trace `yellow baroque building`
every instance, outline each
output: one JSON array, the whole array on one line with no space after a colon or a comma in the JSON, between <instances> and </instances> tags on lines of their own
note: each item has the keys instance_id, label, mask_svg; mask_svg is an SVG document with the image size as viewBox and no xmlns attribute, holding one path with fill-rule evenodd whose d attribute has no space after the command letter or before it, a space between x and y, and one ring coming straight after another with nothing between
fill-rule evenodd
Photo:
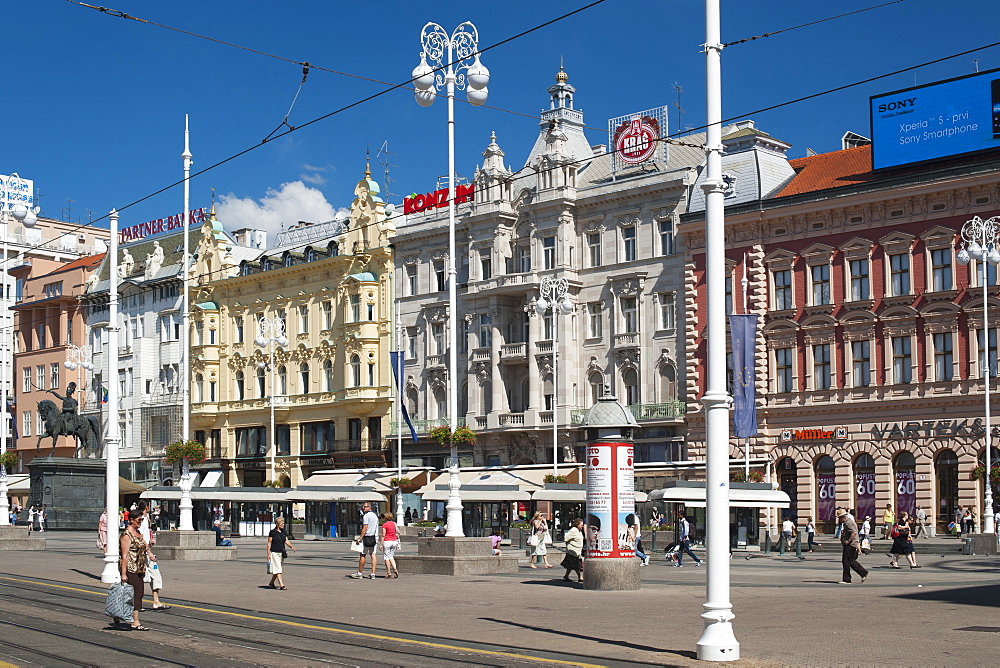
<instances>
[{"instance_id":1,"label":"yellow baroque building","mask_svg":"<svg viewBox=\"0 0 1000 668\"><path fill-rule=\"evenodd\" d=\"M294 487L318 469L385 467L393 393L389 354L392 348L393 260L389 244L396 231L368 171L358 183L348 218L321 223L301 223L281 233L272 249L260 250L234 245L213 214L204 224L191 268L191 436L207 444L210 458L200 469L223 471L223 485L257 487L266 483ZM234 236L253 235L253 230L238 230Z\"/></svg>"}]
</instances>

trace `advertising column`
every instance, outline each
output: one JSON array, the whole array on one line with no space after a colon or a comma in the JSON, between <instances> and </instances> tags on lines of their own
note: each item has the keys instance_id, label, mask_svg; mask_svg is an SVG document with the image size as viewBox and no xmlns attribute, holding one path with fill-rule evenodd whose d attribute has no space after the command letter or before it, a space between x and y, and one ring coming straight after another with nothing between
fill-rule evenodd
<instances>
[{"instance_id":1,"label":"advertising column","mask_svg":"<svg viewBox=\"0 0 1000 668\"><path fill-rule=\"evenodd\" d=\"M639 590L639 560L635 557L634 546L639 520L635 513L633 443L598 441L587 445L587 495L585 588L608 591Z\"/></svg>"}]
</instances>

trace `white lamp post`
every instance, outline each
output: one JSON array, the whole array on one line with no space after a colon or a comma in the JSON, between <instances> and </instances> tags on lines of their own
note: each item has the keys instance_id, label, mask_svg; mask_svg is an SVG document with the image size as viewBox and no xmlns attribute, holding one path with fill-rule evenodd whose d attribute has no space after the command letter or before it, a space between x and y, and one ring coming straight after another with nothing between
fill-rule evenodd
<instances>
[{"instance_id":1,"label":"white lamp post","mask_svg":"<svg viewBox=\"0 0 1000 668\"><path fill-rule=\"evenodd\" d=\"M706 435L706 502L707 594L702 616L705 626L696 646L699 660L716 661L734 661L740 659L739 646L732 627L733 614L730 597L729 546L729 410L732 399L726 389L725 274L724 185L721 166L722 151L721 58L720 0L706 0L706 39L704 47L706 56L706 177L703 186L705 197L707 304L707 382L702 402L705 407Z\"/></svg>"},{"instance_id":2,"label":"white lamp post","mask_svg":"<svg viewBox=\"0 0 1000 668\"><path fill-rule=\"evenodd\" d=\"M558 475L558 379L557 369L558 347L558 315L572 313L573 305L568 296L568 281L564 278L555 278L547 276L542 279L539 290L540 297L535 306L537 313L543 317L550 310L553 315L552 331L553 351L553 397L552 404L553 426L553 475Z\"/></svg>"},{"instance_id":3,"label":"white lamp post","mask_svg":"<svg viewBox=\"0 0 1000 668\"><path fill-rule=\"evenodd\" d=\"M467 100L476 107L485 103L488 93L489 72L480 62L478 51L478 31L470 21L460 24L450 36L440 25L429 21L421 30L421 62L412 72L416 101L420 106L429 107L443 86L448 100L448 138L449 186L448 191L449 235L448 270L449 276L449 377L448 414L450 431L454 432L458 427L457 297L456 239L455 222L454 114L454 89L467 89ZM449 473L450 473L446 536L463 537L458 458L456 445L451 445Z\"/></svg>"},{"instance_id":4,"label":"white lamp post","mask_svg":"<svg viewBox=\"0 0 1000 668\"><path fill-rule=\"evenodd\" d=\"M7 451L8 431L8 399L7 392L8 384L7 371L12 368L12 347L10 343L14 328L8 326L9 318L7 295L8 276L7 272L9 224L12 220L31 228L35 226L37 219L38 207L30 207L22 203L12 203L7 210L0 201L0 220L3 224L2 239L2 280L0 280L0 353L0 452ZM9 526L9 522L8 482L5 467L0 466L0 526ZM17 173L12 173L8 179L9 183L24 183ZM15 195L24 188L11 187L7 189Z\"/></svg>"},{"instance_id":5,"label":"white lamp post","mask_svg":"<svg viewBox=\"0 0 1000 668\"><path fill-rule=\"evenodd\" d=\"M82 384L82 370L93 370L93 364L89 361L90 355L89 349L85 346L78 346L70 344L67 347L67 357L63 365L70 371L77 370L77 387L79 391Z\"/></svg>"},{"instance_id":6,"label":"white lamp post","mask_svg":"<svg viewBox=\"0 0 1000 668\"><path fill-rule=\"evenodd\" d=\"M984 334L984 339L981 351L981 367L984 383L985 405L985 492L982 531L987 534L993 534L995 530L991 476L991 453L992 437L990 396L991 392L990 381L991 374L989 354L989 337L990 325L988 317L988 263L996 267L1000 262L1000 215L984 220L977 216L963 224L961 231L963 242L962 247L957 254L957 262L962 265L967 265L974 258L982 269Z\"/></svg>"},{"instance_id":7,"label":"white lamp post","mask_svg":"<svg viewBox=\"0 0 1000 668\"><path fill-rule=\"evenodd\" d=\"M269 347L269 361L265 363L259 363L259 368L266 368L270 373L270 391L269 395L270 413L270 480L276 481L276 456L275 411L274 362L274 343L285 348L289 342L284 333L285 327L283 320L277 316L271 319L262 316L258 322L258 335L255 340L255 344L261 348Z\"/></svg>"},{"instance_id":8,"label":"white lamp post","mask_svg":"<svg viewBox=\"0 0 1000 668\"><path fill-rule=\"evenodd\" d=\"M119 495L119 448L120 438L118 418L119 402L119 388L117 380L119 358L118 339L118 226L119 216L117 210L112 210L109 215L110 227L109 252L109 299L107 373L107 398L108 415L105 425L106 486L107 542L101 581L108 584L120 581L119 554L119 517L118 513Z\"/></svg>"}]
</instances>

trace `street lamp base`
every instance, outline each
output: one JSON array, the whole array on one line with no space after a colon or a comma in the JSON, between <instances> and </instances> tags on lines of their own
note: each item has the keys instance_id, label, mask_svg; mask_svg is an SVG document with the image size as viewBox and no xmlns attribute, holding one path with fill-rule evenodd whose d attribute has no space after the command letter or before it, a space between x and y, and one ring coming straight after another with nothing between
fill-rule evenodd
<instances>
[{"instance_id":1,"label":"street lamp base","mask_svg":"<svg viewBox=\"0 0 1000 668\"><path fill-rule=\"evenodd\" d=\"M697 659L704 661L735 661L740 659L739 643L735 637L731 622L714 619L706 620L706 625L702 635L697 644Z\"/></svg>"},{"instance_id":2,"label":"street lamp base","mask_svg":"<svg viewBox=\"0 0 1000 668\"><path fill-rule=\"evenodd\" d=\"M105 565L101 575L101 582L105 584L112 584L121 581L121 574L117 555L109 555L105 557Z\"/></svg>"}]
</instances>

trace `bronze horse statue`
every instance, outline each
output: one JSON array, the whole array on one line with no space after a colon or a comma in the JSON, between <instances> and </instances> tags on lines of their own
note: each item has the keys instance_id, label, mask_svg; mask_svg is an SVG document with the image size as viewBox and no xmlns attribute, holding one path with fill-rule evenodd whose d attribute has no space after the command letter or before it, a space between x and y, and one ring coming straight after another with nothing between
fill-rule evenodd
<instances>
[{"instance_id":1,"label":"bronze horse statue","mask_svg":"<svg viewBox=\"0 0 1000 668\"><path fill-rule=\"evenodd\" d=\"M38 403L38 410L45 426L44 431L39 434L35 452L39 452L42 438L52 438L52 451L48 454L49 458L54 454L58 436L72 436L76 438L77 447L75 456L79 457L81 449L85 452L97 452L100 441L100 433L98 423L95 417L62 413L52 400L43 400Z\"/></svg>"}]
</instances>

